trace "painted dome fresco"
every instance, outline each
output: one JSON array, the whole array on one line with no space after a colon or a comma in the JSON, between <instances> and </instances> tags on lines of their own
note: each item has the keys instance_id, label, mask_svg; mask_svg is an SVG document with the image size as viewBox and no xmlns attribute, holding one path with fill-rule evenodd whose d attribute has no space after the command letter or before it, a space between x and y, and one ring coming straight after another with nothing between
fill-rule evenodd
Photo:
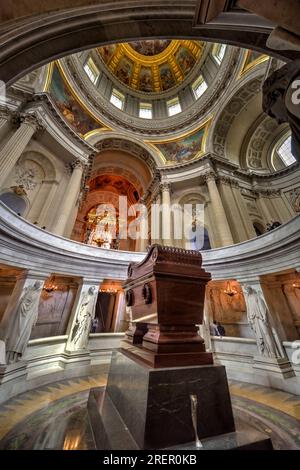
<instances>
[{"instance_id":1,"label":"painted dome fresco","mask_svg":"<svg viewBox=\"0 0 300 470\"><path fill-rule=\"evenodd\" d=\"M146 40L127 43L115 44L103 46L98 49L101 58L110 71L119 81L135 90L149 93L166 91L178 85L188 76L199 60L203 49L203 43L198 41L182 40Z\"/></svg>"}]
</instances>

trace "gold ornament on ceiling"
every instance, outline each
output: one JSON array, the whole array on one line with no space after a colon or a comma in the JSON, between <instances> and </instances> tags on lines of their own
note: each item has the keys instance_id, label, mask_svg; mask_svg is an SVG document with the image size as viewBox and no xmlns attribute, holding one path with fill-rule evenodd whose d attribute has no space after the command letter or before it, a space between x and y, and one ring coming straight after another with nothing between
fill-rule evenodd
<instances>
[{"instance_id":1,"label":"gold ornament on ceiling","mask_svg":"<svg viewBox=\"0 0 300 470\"><path fill-rule=\"evenodd\" d=\"M203 43L198 41L182 40L148 40L146 41L138 41L127 43L114 44L101 47L98 50L102 59L111 72L119 81L136 90L148 93L155 92L162 92L170 89L181 83L191 71L199 60L203 49Z\"/></svg>"}]
</instances>

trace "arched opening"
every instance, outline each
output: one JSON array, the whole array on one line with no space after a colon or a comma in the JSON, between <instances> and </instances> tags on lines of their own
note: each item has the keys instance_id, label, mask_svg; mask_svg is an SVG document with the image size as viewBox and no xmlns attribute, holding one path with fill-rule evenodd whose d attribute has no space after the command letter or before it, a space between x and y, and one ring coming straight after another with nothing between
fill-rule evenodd
<instances>
[{"instance_id":1,"label":"arched opening","mask_svg":"<svg viewBox=\"0 0 300 470\"><path fill-rule=\"evenodd\" d=\"M27 207L27 203L25 199L21 195L15 194L17 193L10 191L9 191L2 193L0 196L0 201L1 201L9 208L20 216L23 216L26 211Z\"/></svg>"}]
</instances>

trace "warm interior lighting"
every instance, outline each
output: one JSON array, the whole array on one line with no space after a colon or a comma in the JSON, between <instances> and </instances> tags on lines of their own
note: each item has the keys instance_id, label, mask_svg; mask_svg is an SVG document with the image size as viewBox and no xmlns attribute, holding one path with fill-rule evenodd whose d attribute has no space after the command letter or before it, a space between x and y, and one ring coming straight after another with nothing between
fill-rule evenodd
<instances>
[{"instance_id":1,"label":"warm interior lighting","mask_svg":"<svg viewBox=\"0 0 300 470\"><path fill-rule=\"evenodd\" d=\"M118 290L113 288L103 288L99 290L99 292L108 293L114 293L114 294L118 292Z\"/></svg>"},{"instance_id":2,"label":"warm interior lighting","mask_svg":"<svg viewBox=\"0 0 300 470\"><path fill-rule=\"evenodd\" d=\"M43 290L47 292L48 293L52 292L58 289L58 287L55 283L54 277L52 277L44 283L44 285Z\"/></svg>"},{"instance_id":3,"label":"warm interior lighting","mask_svg":"<svg viewBox=\"0 0 300 470\"><path fill-rule=\"evenodd\" d=\"M227 286L225 290L224 289L224 293L230 297L232 297L238 293L236 289L232 288L232 287L229 281L227 282Z\"/></svg>"},{"instance_id":4,"label":"warm interior lighting","mask_svg":"<svg viewBox=\"0 0 300 470\"><path fill-rule=\"evenodd\" d=\"M300 289L300 281L296 281L293 283L293 287L297 289Z\"/></svg>"}]
</instances>

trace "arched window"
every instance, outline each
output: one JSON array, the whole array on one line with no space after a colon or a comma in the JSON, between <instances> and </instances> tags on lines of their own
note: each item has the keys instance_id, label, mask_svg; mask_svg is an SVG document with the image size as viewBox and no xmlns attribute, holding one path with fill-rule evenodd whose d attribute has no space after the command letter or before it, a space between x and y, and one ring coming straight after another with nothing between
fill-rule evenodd
<instances>
[{"instance_id":1,"label":"arched window","mask_svg":"<svg viewBox=\"0 0 300 470\"><path fill-rule=\"evenodd\" d=\"M169 116L173 116L181 112L182 111L178 96L168 101L167 102L168 114Z\"/></svg>"},{"instance_id":2,"label":"arched window","mask_svg":"<svg viewBox=\"0 0 300 470\"><path fill-rule=\"evenodd\" d=\"M124 108L125 98L123 94L117 90L113 88L112 93L110 98L110 102L116 107L121 110Z\"/></svg>"},{"instance_id":3,"label":"arched window","mask_svg":"<svg viewBox=\"0 0 300 470\"><path fill-rule=\"evenodd\" d=\"M224 44L215 44L212 53L213 57L219 66L221 64L225 55L227 46Z\"/></svg>"},{"instance_id":4,"label":"arched window","mask_svg":"<svg viewBox=\"0 0 300 470\"><path fill-rule=\"evenodd\" d=\"M285 140L280 142L276 149L277 154L285 165L287 167L295 163L296 162L296 158L294 156L292 152L292 140L291 136L290 136L285 139Z\"/></svg>"},{"instance_id":5,"label":"arched window","mask_svg":"<svg viewBox=\"0 0 300 470\"><path fill-rule=\"evenodd\" d=\"M0 201L1 201L14 212L21 216L25 213L27 206L27 204L23 197L18 195L13 192L8 191L0 195Z\"/></svg>"}]
</instances>

